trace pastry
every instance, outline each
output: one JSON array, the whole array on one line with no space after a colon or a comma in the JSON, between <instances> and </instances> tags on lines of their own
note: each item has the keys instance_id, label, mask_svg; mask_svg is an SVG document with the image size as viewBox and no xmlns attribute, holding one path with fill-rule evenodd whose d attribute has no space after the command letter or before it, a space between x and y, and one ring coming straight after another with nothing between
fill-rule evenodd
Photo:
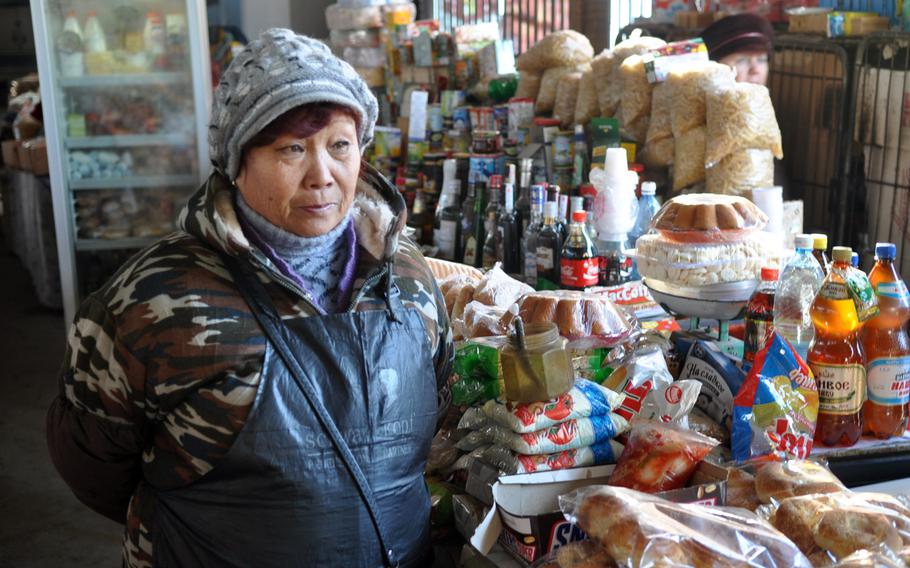
<instances>
[{"instance_id":1,"label":"pastry","mask_svg":"<svg viewBox=\"0 0 910 568\"><path fill-rule=\"evenodd\" d=\"M533 292L533 287L508 276L498 265L486 272L476 287L473 299L487 306L496 306L502 308L508 308L526 294Z\"/></svg>"},{"instance_id":2,"label":"pastry","mask_svg":"<svg viewBox=\"0 0 910 568\"><path fill-rule=\"evenodd\" d=\"M834 493L844 491L845 487L828 469L814 462L799 460L792 460L787 462L776 462L765 465L757 473L755 479L756 490L759 498L763 503L770 503L794 496L813 494Z\"/></svg>"},{"instance_id":3,"label":"pastry","mask_svg":"<svg viewBox=\"0 0 910 568\"><path fill-rule=\"evenodd\" d=\"M631 330L631 325L626 314L615 306L605 295L589 294L573 291L548 291L527 294L519 302L519 314L526 324L552 322L556 323L561 335L571 340L590 338L599 338L610 341L623 337Z\"/></svg>"},{"instance_id":4,"label":"pastry","mask_svg":"<svg viewBox=\"0 0 910 568\"><path fill-rule=\"evenodd\" d=\"M833 553L838 559L842 559L859 550L873 550L884 544L892 550L899 550L902 544L899 534L886 515L851 507L827 510L821 517L817 525L814 538L817 544Z\"/></svg>"},{"instance_id":5,"label":"pastry","mask_svg":"<svg viewBox=\"0 0 910 568\"><path fill-rule=\"evenodd\" d=\"M666 203L653 219L651 226L667 236L686 235L691 242L703 242L724 239L724 235L716 234L733 230L732 239L741 232L764 228L769 218L759 208L747 199L737 196L709 194L689 194L677 197ZM697 233L707 233L700 241Z\"/></svg>"},{"instance_id":6,"label":"pastry","mask_svg":"<svg viewBox=\"0 0 910 568\"><path fill-rule=\"evenodd\" d=\"M752 511L758 508L760 504L755 488L755 483L754 476L738 468L732 468L729 473L727 479L726 505L732 507L738 507ZM700 432L708 435L712 435L705 432Z\"/></svg>"},{"instance_id":7,"label":"pastry","mask_svg":"<svg viewBox=\"0 0 910 568\"><path fill-rule=\"evenodd\" d=\"M772 525L784 534L806 555L812 555L819 552L820 548L815 541L815 529L824 511L829 508L829 504L824 499L818 499L812 498L794 498L786 499L781 503L771 519Z\"/></svg>"}]
</instances>

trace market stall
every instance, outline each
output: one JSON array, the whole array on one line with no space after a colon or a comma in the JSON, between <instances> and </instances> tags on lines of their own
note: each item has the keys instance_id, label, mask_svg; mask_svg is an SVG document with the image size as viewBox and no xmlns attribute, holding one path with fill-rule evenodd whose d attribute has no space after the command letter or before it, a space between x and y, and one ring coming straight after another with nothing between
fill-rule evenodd
<instances>
[{"instance_id":1,"label":"market stall","mask_svg":"<svg viewBox=\"0 0 910 568\"><path fill-rule=\"evenodd\" d=\"M495 23L459 26L415 18L406 4L337 18L339 6L326 11L336 47L369 81L390 113L367 157L395 181L408 203L411 235L431 258L458 342L450 417L434 440L427 471L437 537L448 543L464 540L464 565L569 566L721 565L725 566L904 565L910 558L910 510L905 495L910 462L907 414L910 303L892 245L883 244L859 260L870 274L853 267L850 248L828 246L828 236L803 234L803 202L788 202L775 177L775 163L788 154L820 163L817 173L796 180L812 209L807 226L819 229L819 208L830 210L842 195L825 193L847 148L849 67L844 50L822 40L787 38L771 57L772 89L741 80L736 69L715 60L712 42L694 34L723 14L683 14L643 35L628 28L614 48L595 54L588 37L561 29L520 51ZM872 16L852 17L849 33L862 35L882 22ZM366 53L351 50L353 40L369 40L374 65L364 70ZM798 29L811 32L816 20L793 18ZM853 243L837 231L830 244ZM368 32L351 28L369 19ZM802 80L809 91L788 88ZM842 17L828 9L823 21ZM811 143L834 135L825 147Z\"/></svg>"}]
</instances>

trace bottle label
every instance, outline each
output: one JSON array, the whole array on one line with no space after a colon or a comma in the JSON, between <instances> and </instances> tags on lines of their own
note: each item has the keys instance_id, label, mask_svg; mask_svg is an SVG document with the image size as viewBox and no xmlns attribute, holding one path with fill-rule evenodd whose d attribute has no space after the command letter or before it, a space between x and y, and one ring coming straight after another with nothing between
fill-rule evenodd
<instances>
[{"instance_id":1,"label":"bottle label","mask_svg":"<svg viewBox=\"0 0 910 568\"><path fill-rule=\"evenodd\" d=\"M896 282L883 282L878 284L876 290L876 294L881 297L896 299L906 299L910 296L910 292L904 281L900 280Z\"/></svg>"},{"instance_id":2,"label":"bottle label","mask_svg":"<svg viewBox=\"0 0 910 568\"><path fill-rule=\"evenodd\" d=\"M824 283L819 292L824 298L832 300L846 300L850 298L850 294L845 284L838 282L828 281Z\"/></svg>"},{"instance_id":3,"label":"bottle label","mask_svg":"<svg viewBox=\"0 0 910 568\"><path fill-rule=\"evenodd\" d=\"M861 365L840 365L822 364L811 362L810 366L816 381L819 397L819 412L836 415L851 415L859 412L866 397L866 371Z\"/></svg>"},{"instance_id":4,"label":"bottle label","mask_svg":"<svg viewBox=\"0 0 910 568\"><path fill-rule=\"evenodd\" d=\"M886 406L907 404L910 399L910 356L875 358L867 363L868 389L868 397L871 402Z\"/></svg>"},{"instance_id":5,"label":"bottle label","mask_svg":"<svg viewBox=\"0 0 910 568\"><path fill-rule=\"evenodd\" d=\"M438 255L441 259L454 260L455 254L455 249L457 230L459 223L455 221L440 220L440 225L438 230L434 232L434 243L439 250Z\"/></svg>"},{"instance_id":6,"label":"bottle label","mask_svg":"<svg viewBox=\"0 0 910 568\"><path fill-rule=\"evenodd\" d=\"M525 261L524 268L525 282L530 285L535 286L537 282L537 260L536 251L531 251L525 250Z\"/></svg>"},{"instance_id":7,"label":"bottle label","mask_svg":"<svg viewBox=\"0 0 910 568\"><path fill-rule=\"evenodd\" d=\"M463 263L470 266L474 266L476 262L476 254L477 242L474 236L470 236L465 242L464 260L463 258Z\"/></svg>"},{"instance_id":8,"label":"bottle label","mask_svg":"<svg viewBox=\"0 0 910 568\"><path fill-rule=\"evenodd\" d=\"M591 258L575 260L563 258L560 263L561 282L563 286L577 288L585 288L598 285L600 271L599 260L596 258Z\"/></svg>"},{"instance_id":9,"label":"bottle label","mask_svg":"<svg viewBox=\"0 0 910 568\"><path fill-rule=\"evenodd\" d=\"M745 322L744 353L744 359L748 361L753 361L758 352L763 348L773 327L772 322L764 320L755 319L750 317L746 317Z\"/></svg>"},{"instance_id":10,"label":"bottle label","mask_svg":"<svg viewBox=\"0 0 910 568\"><path fill-rule=\"evenodd\" d=\"M552 249L548 247L537 247L536 258L538 272L543 271L552 270L554 267L554 257Z\"/></svg>"},{"instance_id":11,"label":"bottle label","mask_svg":"<svg viewBox=\"0 0 910 568\"><path fill-rule=\"evenodd\" d=\"M834 271L837 274L844 280L849 296L853 300L859 321L864 322L873 317L878 315L879 311L877 299L875 292L866 274L859 270L849 267L845 269L838 269Z\"/></svg>"}]
</instances>

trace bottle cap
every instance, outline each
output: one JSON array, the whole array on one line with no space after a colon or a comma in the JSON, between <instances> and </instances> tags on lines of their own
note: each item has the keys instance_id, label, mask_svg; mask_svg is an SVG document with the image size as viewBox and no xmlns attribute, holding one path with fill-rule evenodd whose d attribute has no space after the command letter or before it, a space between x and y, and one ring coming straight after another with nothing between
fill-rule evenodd
<instances>
[{"instance_id":1,"label":"bottle cap","mask_svg":"<svg viewBox=\"0 0 910 568\"><path fill-rule=\"evenodd\" d=\"M813 236L813 248L816 250L827 250L828 246L828 238L826 234L815 233L811 236Z\"/></svg>"},{"instance_id":2,"label":"bottle cap","mask_svg":"<svg viewBox=\"0 0 910 568\"><path fill-rule=\"evenodd\" d=\"M797 249L812 249L813 247L814 239L813 235L807 234L798 234L795 239L795 245Z\"/></svg>"},{"instance_id":3,"label":"bottle cap","mask_svg":"<svg viewBox=\"0 0 910 568\"><path fill-rule=\"evenodd\" d=\"M584 126L580 124L576 124L574 127L574 133L577 135L583 135L584 133Z\"/></svg>"},{"instance_id":4,"label":"bottle cap","mask_svg":"<svg viewBox=\"0 0 910 568\"><path fill-rule=\"evenodd\" d=\"M572 214L572 221L576 223L580 223L584 224L587 220L587 212L583 210L575 210Z\"/></svg>"},{"instance_id":5,"label":"bottle cap","mask_svg":"<svg viewBox=\"0 0 910 568\"><path fill-rule=\"evenodd\" d=\"M502 176L498 174L494 174L489 177L488 184L490 188L501 188L503 183Z\"/></svg>"},{"instance_id":6,"label":"bottle cap","mask_svg":"<svg viewBox=\"0 0 910 568\"><path fill-rule=\"evenodd\" d=\"M852 249L848 247L837 246L832 249L832 257L835 262L850 263L852 256Z\"/></svg>"},{"instance_id":7,"label":"bottle cap","mask_svg":"<svg viewBox=\"0 0 910 568\"><path fill-rule=\"evenodd\" d=\"M851 263L853 267L857 268L859 265L859 256L857 252L853 252L851 258Z\"/></svg>"},{"instance_id":8,"label":"bottle cap","mask_svg":"<svg viewBox=\"0 0 910 568\"><path fill-rule=\"evenodd\" d=\"M570 210L574 212L574 211L581 210L585 207L583 205L584 201L584 197L580 196L574 196L570 198Z\"/></svg>"},{"instance_id":9,"label":"bottle cap","mask_svg":"<svg viewBox=\"0 0 910 568\"><path fill-rule=\"evenodd\" d=\"M896 245L893 243L878 242L875 249L876 259L892 260L896 258Z\"/></svg>"},{"instance_id":10,"label":"bottle cap","mask_svg":"<svg viewBox=\"0 0 910 568\"><path fill-rule=\"evenodd\" d=\"M779 278L779 269L771 267L762 267L760 272L762 281L777 281Z\"/></svg>"},{"instance_id":11,"label":"bottle cap","mask_svg":"<svg viewBox=\"0 0 910 568\"><path fill-rule=\"evenodd\" d=\"M556 219L558 211L558 206L557 202L553 201L547 201L544 206L544 216L547 218L551 218Z\"/></svg>"},{"instance_id":12,"label":"bottle cap","mask_svg":"<svg viewBox=\"0 0 910 568\"><path fill-rule=\"evenodd\" d=\"M641 184L641 195L656 195L656 183L654 182L646 181Z\"/></svg>"}]
</instances>

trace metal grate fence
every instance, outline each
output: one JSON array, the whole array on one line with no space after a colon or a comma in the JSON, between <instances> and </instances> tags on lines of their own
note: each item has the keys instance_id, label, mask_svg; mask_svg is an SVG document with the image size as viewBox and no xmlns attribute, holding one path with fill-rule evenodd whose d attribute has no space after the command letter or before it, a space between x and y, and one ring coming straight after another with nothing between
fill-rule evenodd
<instances>
[{"instance_id":1,"label":"metal grate fence","mask_svg":"<svg viewBox=\"0 0 910 568\"><path fill-rule=\"evenodd\" d=\"M551 32L571 28L571 0L422 0L421 5L421 16L440 20L442 29L450 31L458 26L489 22L499 22L503 39L513 39L516 54L523 52Z\"/></svg>"}]
</instances>

